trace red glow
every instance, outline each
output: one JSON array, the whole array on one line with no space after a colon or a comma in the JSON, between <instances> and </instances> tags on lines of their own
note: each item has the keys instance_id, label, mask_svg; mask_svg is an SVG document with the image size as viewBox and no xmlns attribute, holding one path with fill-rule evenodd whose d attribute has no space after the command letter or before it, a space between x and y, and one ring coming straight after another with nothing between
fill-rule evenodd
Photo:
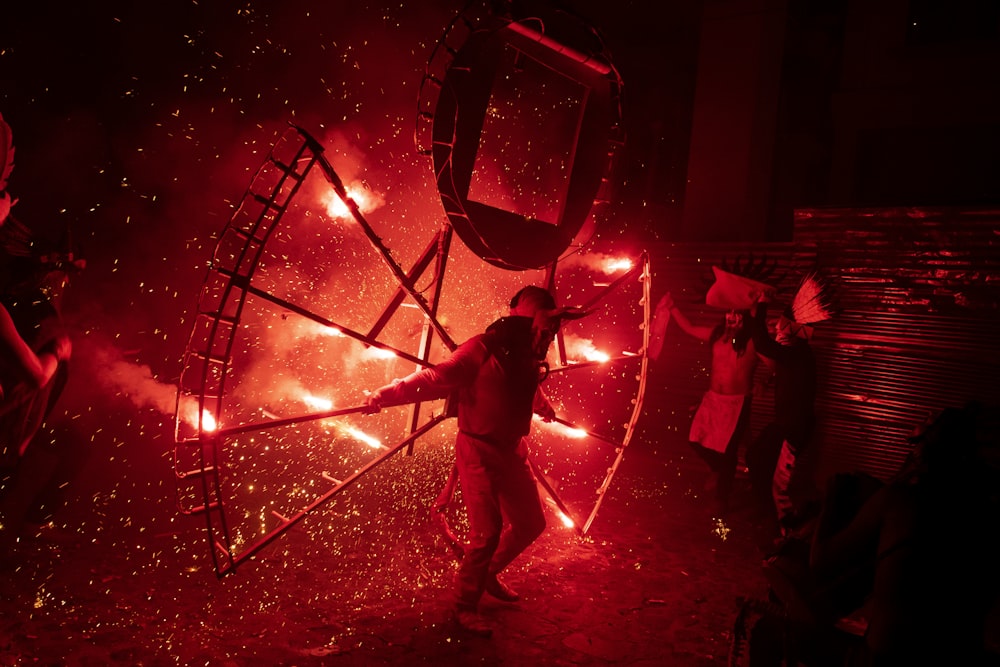
<instances>
[{"instance_id":1,"label":"red glow","mask_svg":"<svg viewBox=\"0 0 1000 667\"><path fill-rule=\"evenodd\" d=\"M569 438L576 439L582 439L588 437L587 431L581 428L572 427L556 421L546 422L538 415L534 415L535 422L543 425L543 427Z\"/></svg>"},{"instance_id":2,"label":"red glow","mask_svg":"<svg viewBox=\"0 0 1000 667\"><path fill-rule=\"evenodd\" d=\"M311 407L318 410L327 411L333 409L334 403L332 400L306 393L302 397L303 402L304 402Z\"/></svg>"},{"instance_id":3,"label":"red glow","mask_svg":"<svg viewBox=\"0 0 1000 667\"><path fill-rule=\"evenodd\" d=\"M352 437L364 443L373 448L383 448L384 446L378 439L351 426L344 426L343 431Z\"/></svg>"},{"instance_id":4,"label":"red glow","mask_svg":"<svg viewBox=\"0 0 1000 667\"><path fill-rule=\"evenodd\" d=\"M180 407L180 413L184 422L194 428L199 428L205 432L213 432L217 430L218 425L214 417L207 409L202 409L200 417L200 425L199 420L198 403L193 398L189 398L183 401Z\"/></svg>"},{"instance_id":5,"label":"red glow","mask_svg":"<svg viewBox=\"0 0 1000 667\"><path fill-rule=\"evenodd\" d=\"M626 271L633 268L633 261L627 258L614 258L608 257L603 260L601 264L601 270L608 274L612 274L621 271Z\"/></svg>"},{"instance_id":6,"label":"red glow","mask_svg":"<svg viewBox=\"0 0 1000 667\"><path fill-rule=\"evenodd\" d=\"M217 430L217 424L214 418L207 410L203 410L201 415L202 419L202 430L209 432L213 432Z\"/></svg>"},{"instance_id":7,"label":"red glow","mask_svg":"<svg viewBox=\"0 0 1000 667\"><path fill-rule=\"evenodd\" d=\"M596 348L591 340L578 336L567 334L564 338L567 354L571 359L578 360L582 360L602 363L606 362L610 359L610 355L601 351Z\"/></svg>"},{"instance_id":8,"label":"red glow","mask_svg":"<svg viewBox=\"0 0 1000 667\"><path fill-rule=\"evenodd\" d=\"M353 202L362 213L369 213L380 205L380 198L370 190L359 184L352 184L345 187L347 198ZM346 219L352 215L351 210L345 201L333 190L329 190L322 203L328 215L336 219Z\"/></svg>"}]
</instances>

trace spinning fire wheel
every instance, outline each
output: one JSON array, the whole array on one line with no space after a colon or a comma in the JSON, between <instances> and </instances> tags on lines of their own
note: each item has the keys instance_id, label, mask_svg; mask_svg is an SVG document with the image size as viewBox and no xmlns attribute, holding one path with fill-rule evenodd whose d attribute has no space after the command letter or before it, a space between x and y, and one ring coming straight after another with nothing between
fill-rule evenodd
<instances>
[{"instance_id":1,"label":"spinning fire wheel","mask_svg":"<svg viewBox=\"0 0 1000 667\"><path fill-rule=\"evenodd\" d=\"M644 254L623 264L585 251L603 197L613 149L619 144L618 77L593 32L561 13L515 20L472 8L457 18L434 51L422 86L417 131L418 148L433 159L447 218L405 271L363 213L369 191L344 183L325 156L322 144L301 128L291 127L274 146L220 237L203 285L179 379L175 420L174 462L179 512L204 517L216 574L223 576L400 452L413 453L418 438L455 428L441 400L362 417L365 392L435 361L506 311L506 299L525 283L546 284L562 302L593 310L589 317L564 325L549 360L552 369L543 388L560 417L553 423L536 423L532 436L532 465L555 511L582 535L588 532L631 438L644 396L650 319L648 258ZM488 180L504 172L510 146L490 152L486 118L518 116L524 99L538 100L539 80L518 76L533 71L565 79L557 107L568 107L576 121L565 151L559 151L560 192L508 189L533 207L531 213L509 211ZM505 64L515 64L519 89L491 89L490 84ZM458 279L444 280L455 264ZM465 244L452 246L454 231ZM420 145L429 130L432 145Z\"/></svg>"}]
</instances>

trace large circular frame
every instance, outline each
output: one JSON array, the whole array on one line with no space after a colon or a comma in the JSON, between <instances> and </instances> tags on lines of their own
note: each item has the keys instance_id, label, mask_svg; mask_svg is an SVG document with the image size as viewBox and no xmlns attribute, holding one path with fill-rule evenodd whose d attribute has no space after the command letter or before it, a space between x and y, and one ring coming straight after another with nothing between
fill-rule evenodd
<instances>
[{"instance_id":1,"label":"large circular frame","mask_svg":"<svg viewBox=\"0 0 1000 667\"><path fill-rule=\"evenodd\" d=\"M229 511L234 491L226 476L233 442L267 432L335 418L346 419L365 411L362 404L280 418L266 410L236 412L232 395L237 361L258 343L246 333L249 328L248 303L265 304L297 318L331 330L368 348L384 350L419 367L430 366L433 339L451 350L457 346L438 316L453 232L481 259L501 269L543 268L548 286L559 284L560 260L582 249L576 246L605 185L608 163L601 162L600 174L573 175L559 224L512 219L509 214L478 207L451 187L440 188L448 219L409 270L400 266L350 195L324 154L323 146L302 128L292 126L274 146L220 236L202 288L180 374L175 414L174 463L178 509L184 515L203 515L216 573L221 578L400 451L411 452L417 440L449 419L448 409L426 417L414 405L405 438L383 447L339 477L321 474L326 486L312 493L292 512L269 511L255 537L237 536L231 528ZM307 182L318 174L348 208L351 219L364 234L395 288L374 322L362 328L345 325L336 311L304 298L289 296L264 277L274 270L270 249ZM602 388L612 375L632 386L620 407L622 418L613 435L560 416L556 423L596 442L603 457L591 506L584 513L570 508L553 480L553 472L534 460L537 476L553 504L582 535L589 530L633 434L645 391L650 314L650 273L648 257L643 253L630 268L588 292L585 309L608 312L601 325L610 330L635 313L629 349L599 365L569 358L563 333L558 340L551 375L556 383L591 382L599 376ZM531 20L487 17L468 51L459 50L445 68L444 81L457 78L451 67L465 70L468 57L489 72L485 54L508 42L540 59L540 49L576 63L577 69L604 70L606 101L594 115L608 122L601 132L585 110L587 130L579 137L601 136L601 143L617 133L617 77L607 61L580 56L585 50L557 42L551 34L528 31ZM447 123L442 118L465 124L464 95L438 95L434 113L426 114L428 82L442 63L436 49L422 90L418 123L418 148L421 124L430 122L436 136ZM417 312L425 331L416 350L393 344L385 333L394 317L404 309ZM470 149L458 140L433 156L439 184L465 180L454 165L468 166ZM593 396L596 385L578 393ZM440 43L454 35L454 23ZM449 176L442 181L442 165Z\"/></svg>"}]
</instances>

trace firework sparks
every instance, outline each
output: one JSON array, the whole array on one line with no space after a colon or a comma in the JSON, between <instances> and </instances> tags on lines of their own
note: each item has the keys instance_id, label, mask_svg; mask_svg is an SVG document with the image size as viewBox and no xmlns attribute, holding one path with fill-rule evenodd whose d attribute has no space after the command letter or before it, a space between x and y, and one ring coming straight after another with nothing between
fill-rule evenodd
<instances>
[{"instance_id":1,"label":"firework sparks","mask_svg":"<svg viewBox=\"0 0 1000 667\"><path fill-rule=\"evenodd\" d=\"M334 403L331 399L315 396L306 392L306 394L302 396L302 401L312 408L321 411L327 411L333 409Z\"/></svg>"},{"instance_id":2,"label":"firework sparks","mask_svg":"<svg viewBox=\"0 0 1000 667\"><path fill-rule=\"evenodd\" d=\"M572 439L582 439L588 437L588 432L584 429L567 425L557 421L552 421L546 422L539 416L535 414L534 419L536 424L540 424L545 429Z\"/></svg>"},{"instance_id":3,"label":"firework sparks","mask_svg":"<svg viewBox=\"0 0 1000 667\"><path fill-rule=\"evenodd\" d=\"M383 202L382 198L362 183L354 183L345 188L348 200L363 214L368 214L381 206ZM352 216L352 208L333 190L329 190L321 200L327 214L332 218L342 220Z\"/></svg>"},{"instance_id":4,"label":"firework sparks","mask_svg":"<svg viewBox=\"0 0 1000 667\"><path fill-rule=\"evenodd\" d=\"M609 361L610 355L598 349L594 344L592 340L571 334L566 334L564 338L567 354L571 360L579 360L602 363Z\"/></svg>"},{"instance_id":5,"label":"firework sparks","mask_svg":"<svg viewBox=\"0 0 1000 667\"><path fill-rule=\"evenodd\" d=\"M386 448L380 440L352 426L347 425L340 427L343 432L370 447L378 449L384 449Z\"/></svg>"}]
</instances>

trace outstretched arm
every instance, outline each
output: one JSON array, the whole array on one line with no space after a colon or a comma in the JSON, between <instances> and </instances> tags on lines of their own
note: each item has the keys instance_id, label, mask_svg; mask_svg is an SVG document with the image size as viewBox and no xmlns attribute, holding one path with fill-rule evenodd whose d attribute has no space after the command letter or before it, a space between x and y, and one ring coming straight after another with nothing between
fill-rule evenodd
<instances>
[{"instance_id":1,"label":"outstretched arm","mask_svg":"<svg viewBox=\"0 0 1000 667\"><path fill-rule=\"evenodd\" d=\"M449 358L433 367L426 368L375 390L368 397L367 404L369 412L376 412L385 407L445 398L454 390L473 381L488 352L483 342L477 337L460 345Z\"/></svg>"},{"instance_id":2,"label":"outstretched arm","mask_svg":"<svg viewBox=\"0 0 1000 667\"><path fill-rule=\"evenodd\" d=\"M0 341L2 341L3 354L12 361L22 379L36 388L44 387L56 372L59 362L68 359L71 354L71 342L66 336L58 338L51 349L37 355L20 335L8 311L0 305Z\"/></svg>"},{"instance_id":3,"label":"outstretched arm","mask_svg":"<svg viewBox=\"0 0 1000 667\"><path fill-rule=\"evenodd\" d=\"M670 314L684 332L701 340L708 341L714 327L693 325L688 319L676 306L669 291L661 299L657 305L656 312L665 312Z\"/></svg>"}]
</instances>

